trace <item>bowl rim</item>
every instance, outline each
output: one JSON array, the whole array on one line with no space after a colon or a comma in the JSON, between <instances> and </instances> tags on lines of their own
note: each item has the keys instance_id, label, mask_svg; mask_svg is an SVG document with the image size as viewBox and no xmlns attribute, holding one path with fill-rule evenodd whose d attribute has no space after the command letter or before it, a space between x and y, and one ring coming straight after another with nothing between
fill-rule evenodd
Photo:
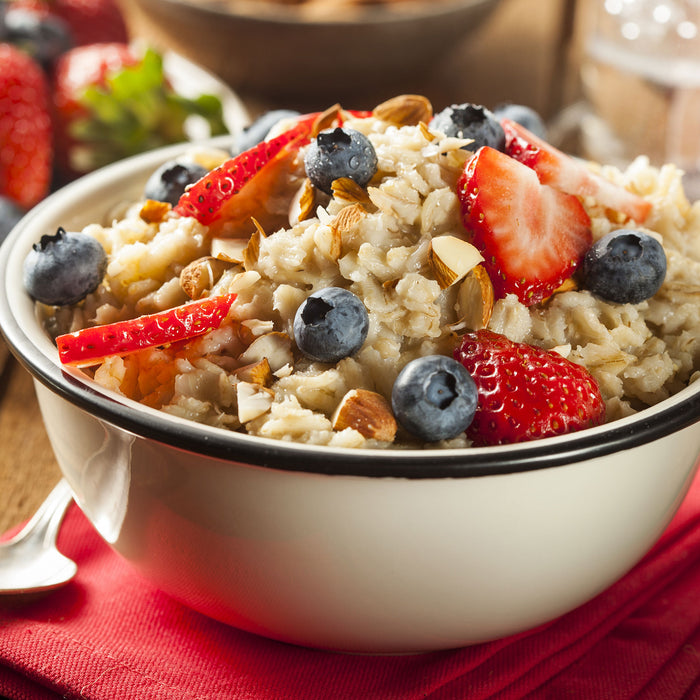
<instances>
[{"instance_id":1,"label":"bowl rim","mask_svg":"<svg viewBox=\"0 0 700 700\"><path fill-rule=\"evenodd\" d=\"M76 180L50 196L30 211L11 232L0 249L0 330L13 354L34 379L67 401L103 421L134 434L187 452L265 468L330 475L409 478L466 478L517 473L560 466L600 457L649 443L700 422L700 381L696 381L673 396L635 414L604 425L569 434L514 445L437 449L428 447L415 449L343 448L310 445L259 437L204 425L144 406L102 387L76 369L61 366L55 347L41 328L34 312L34 305L21 284L21 264L29 248L51 222L52 230L61 222L60 213L72 210L87 197L107 194L111 197L122 197L125 187L141 186L148 175L163 162L193 147L192 142L159 149L120 161ZM216 147L230 145L232 136L210 139L202 145Z\"/></svg>"},{"instance_id":2,"label":"bowl rim","mask_svg":"<svg viewBox=\"0 0 700 700\"><path fill-rule=\"evenodd\" d=\"M235 19L263 24L288 25L292 27L303 25L320 28L391 24L403 22L412 22L441 17L449 17L466 9L470 9L496 7L502 0L408 0L404 3L392 3L376 6L363 4L353 11L336 15L332 17L324 15L315 16L302 11L300 5L277 2L264 3L270 8L260 12L261 0L234 0L236 7L217 6L216 2L191 2L187 0L139 0L140 4L162 4L165 10L175 7L196 12L212 20Z\"/></svg>"}]
</instances>

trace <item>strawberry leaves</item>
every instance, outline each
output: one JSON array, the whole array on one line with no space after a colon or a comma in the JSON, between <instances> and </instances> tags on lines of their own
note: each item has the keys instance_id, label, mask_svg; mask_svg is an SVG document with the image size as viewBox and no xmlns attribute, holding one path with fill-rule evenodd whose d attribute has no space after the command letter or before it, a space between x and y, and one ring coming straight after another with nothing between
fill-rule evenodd
<instances>
[{"instance_id":1,"label":"strawberry leaves","mask_svg":"<svg viewBox=\"0 0 700 700\"><path fill-rule=\"evenodd\" d=\"M161 146L186 140L188 119L195 115L205 121L212 136L226 133L221 102L215 95L203 95L190 100L171 89L164 73L162 55L151 49L146 50L142 57L130 57L128 47L114 44L83 47L68 52L60 62L56 82L57 101L60 122L63 126L67 169L76 173L87 172L119 159ZM105 55L103 72L87 77L84 84L80 83L81 64L102 60L101 54ZM120 48L122 52L118 62L106 52Z\"/></svg>"}]
</instances>

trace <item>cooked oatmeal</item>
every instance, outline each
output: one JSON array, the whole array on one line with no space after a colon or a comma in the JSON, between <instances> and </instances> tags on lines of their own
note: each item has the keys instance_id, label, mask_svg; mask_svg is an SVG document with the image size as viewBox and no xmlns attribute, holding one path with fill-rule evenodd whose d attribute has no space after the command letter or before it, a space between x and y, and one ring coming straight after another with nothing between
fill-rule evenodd
<instances>
[{"instance_id":1,"label":"cooked oatmeal","mask_svg":"<svg viewBox=\"0 0 700 700\"><path fill-rule=\"evenodd\" d=\"M637 304L607 302L570 284L539 304L527 307L512 293L489 304L488 294L471 273L445 286L431 257L432 241L440 235L465 239L456 184L471 154L464 139L433 133L424 123L402 126L374 117L348 119L346 126L368 136L377 154L377 173L363 191L337 191L334 197L319 197L301 221L297 196L304 188L303 148L291 165L285 190L271 208L291 219L271 229L269 212L234 228L209 227L169 211L163 218L144 216L144 202L136 202L109 225L92 224L83 230L103 244L109 260L103 283L79 305L47 309L47 328L53 336L175 307L195 297L237 293L228 322L212 332L187 342L111 357L86 371L105 387L167 413L226 429L284 440L353 447L410 445L412 439L400 431L393 442L378 441L351 427L333 427L337 409L349 392L365 389L389 400L395 378L408 361L423 355L451 355L460 334L483 325L512 339L553 350L586 367L597 381L607 408L607 420L615 420L661 401L696 379L700 368L700 202L689 204L681 187L681 172L671 165L656 169L641 156L623 172L611 167L598 168L604 176L645 198L653 207L642 228L662 242L668 264L665 281L654 297ZM329 287L346 287L365 302L370 327L360 351L333 364L317 362L299 353L294 343L293 320L298 307L313 292ZM622 216L584 197L594 240L624 225ZM194 150L189 156L213 166L229 154ZM242 239L242 262L231 262L230 239ZM468 446L469 440L463 435L437 444L446 447Z\"/></svg>"}]
</instances>

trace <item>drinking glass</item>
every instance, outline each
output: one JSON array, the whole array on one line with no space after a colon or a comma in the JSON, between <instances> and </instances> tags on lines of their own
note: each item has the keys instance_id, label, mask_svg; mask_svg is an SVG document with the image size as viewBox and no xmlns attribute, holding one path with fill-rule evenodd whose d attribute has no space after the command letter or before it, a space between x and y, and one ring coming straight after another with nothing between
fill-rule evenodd
<instances>
[{"instance_id":1,"label":"drinking glass","mask_svg":"<svg viewBox=\"0 0 700 700\"><path fill-rule=\"evenodd\" d=\"M601 162L610 162L623 166L640 154L648 155L653 166L673 162L685 171L684 186L690 198L700 198L700 0L584 0L583 20L587 25L584 33L581 78L584 97L591 109L581 124L581 138L584 155Z\"/></svg>"}]
</instances>

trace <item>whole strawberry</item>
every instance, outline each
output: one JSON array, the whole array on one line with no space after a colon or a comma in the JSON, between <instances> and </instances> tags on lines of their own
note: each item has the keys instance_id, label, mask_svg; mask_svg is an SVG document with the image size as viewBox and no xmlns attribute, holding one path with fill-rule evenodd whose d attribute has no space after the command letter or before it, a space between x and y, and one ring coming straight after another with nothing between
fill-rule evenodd
<instances>
[{"instance_id":1,"label":"whole strawberry","mask_svg":"<svg viewBox=\"0 0 700 700\"><path fill-rule=\"evenodd\" d=\"M49 0L50 8L52 12L66 21L71 30L75 45L85 45L93 43L110 42L128 42L128 33L124 18L116 0Z\"/></svg>"},{"instance_id":2,"label":"whole strawberry","mask_svg":"<svg viewBox=\"0 0 700 700\"><path fill-rule=\"evenodd\" d=\"M51 121L49 107L49 90L46 78L40 66L22 51L8 44L0 44L0 193L7 196L25 209L34 205L47 195L51 184L53 155Z\"/></svg>"},{"instance_id":3,"label":"whole strawberry","mask_svg":"<svg viewBox=\"0 0 700 700\"><path fill-rule=\"evenodd\" d=\"M11 0L10 7L19 7L44 15L49 14L60 18L68 25L74 46L106 42L128 42L128 32L124 17L116 0Z\"/></svg>"},{"instance_id":4,"label":"whole strawberry","mask_svg":"<svg viewBox=\"0 0 700 700\"><path fill-rule=\"evenodd\" d=\"M473 421L467 430L467 436L478 446L517 443L576 431L603 423L605 419L605 406L597 383L585 368L557 354L523 343L516 343L502 335L489 330L481 330L465 335L453 356L466 367L476 384L478 393L478 407Z\"/></svg>"}]
</instances>

